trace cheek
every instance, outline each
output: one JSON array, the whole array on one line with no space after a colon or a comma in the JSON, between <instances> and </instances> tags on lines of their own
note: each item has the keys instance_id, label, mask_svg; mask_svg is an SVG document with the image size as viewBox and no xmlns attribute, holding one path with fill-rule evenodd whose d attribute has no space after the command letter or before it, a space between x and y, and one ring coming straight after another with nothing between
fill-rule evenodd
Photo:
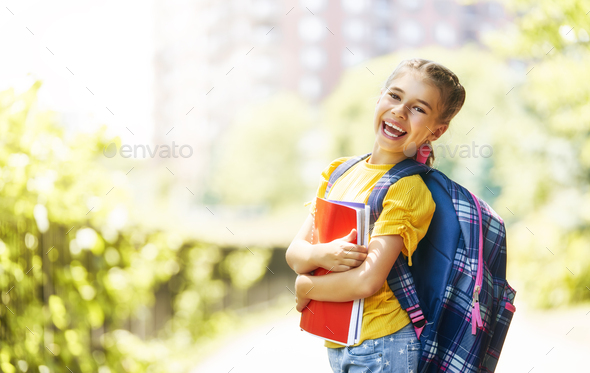
<instances>
[{"instance_id":1,"label":"cheek","mask_svg":"<svg viewBox=\"0 0 590 373\"><path fill-rule=\"evenodd\" d=\"M421 134L426 131L426 132L430 133L426 127L432 128L424 118L419 118L417 119L413 119L412 122L411 126L415 135L417 135Z\"/></svg>"},{"instance_id":2,"label":"cheek","mask_svg":"<svg viewBox=\"0 0 590 373\"><path fill-rule=\"evenodd\" d=\"M376 105L375 110L375 114L380 116L381 115L385 112L387 111L388 106L387 102L384 102L384 99L380 99L382 100Z\"/></svg>"}]
</instances>

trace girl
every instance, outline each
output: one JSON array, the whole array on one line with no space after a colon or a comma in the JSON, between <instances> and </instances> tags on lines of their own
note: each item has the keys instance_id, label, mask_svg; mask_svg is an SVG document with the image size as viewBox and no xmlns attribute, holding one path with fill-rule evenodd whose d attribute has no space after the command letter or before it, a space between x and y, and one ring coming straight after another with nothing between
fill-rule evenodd
<instances>
[{"instance_id":1,"label":"girl","mask_svg":"<svg viewBox=\"0 0 590 373\"><path fill-rule=\"evenodd\" d=\"M327 243L312 242L312 226L315 210L315 200L310 202L310 214L287 250L286 259L290 267L299 275L295 283L297 310L301 312L311 300L339 302L365 298L360 341L356 345L344 348L340 345L327 341L329 361L334 372L416 372L421 352L421 347L407 313L400 305L387 283L386 279L400 252L411 262L411 255L426 233L435 210L435 204L429 191L419 174L400 179L389 190L384 200L382 213L376 222L367 248L347 242L356 239L356 230L352 230L346 237ZM385 82L375 109L373 127L375 138L372 154L351 168L334 183L328 195L329 199L367 203L371 190L379 179L394 165L409 157L415 157L416 149L424 145L428 146L446 131L452 118L460 111L465 99L465 92L456 75L444 66L428 60L412 59L402 61ZM351 156L335 159L322 173L317 196L323 198L330 174ZM335 273L315 277L307 274L320 266ZM432 166L434 156L431 152L425 164Z\"/></svg>"}]
</instances>

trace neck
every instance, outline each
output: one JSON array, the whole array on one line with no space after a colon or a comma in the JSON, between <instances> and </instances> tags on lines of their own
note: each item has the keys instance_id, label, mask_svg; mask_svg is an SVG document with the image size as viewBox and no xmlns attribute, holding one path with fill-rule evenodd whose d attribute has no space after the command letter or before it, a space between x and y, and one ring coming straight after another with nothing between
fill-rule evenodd
<instances>
[{"instance_id":1,"label":"neck","mask_svg":"<svg viewBox=\"0 0 590 373\"><path fill-rule=\"evenodd\" d=\"M378 144L375 143L370 159L369 158L368 163L373 164L396 164L408 158L404 153L395 153L387 152L381 149Z\"/></svg>"}]
</instances>

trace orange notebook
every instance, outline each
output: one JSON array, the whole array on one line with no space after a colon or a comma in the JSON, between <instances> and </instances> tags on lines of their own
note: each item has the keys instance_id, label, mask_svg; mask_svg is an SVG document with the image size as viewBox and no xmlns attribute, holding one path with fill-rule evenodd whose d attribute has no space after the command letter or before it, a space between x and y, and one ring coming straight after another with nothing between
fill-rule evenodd
<instances>
[{"instance_id":1,"label":"orange notebook","mask_svg":"<svg viewBox=\"0 0 590 373\"><path fill-rule=\"evenodd\" d=\"M353 345L359 341L361 329L364 304L364 298L355 301L341 302L325 302L312 300L302 312L300 324L301 329L315 336L346 346ZM327 200L316 196L316 210L314 222L314 243L326 243L348 235L354 227L357 231L357 244L367 246L370 215L370 206L362 203ZM314 275L323 275L329 273L327 269L319 268L314 271Z\"/></svg>"}]
</instances>

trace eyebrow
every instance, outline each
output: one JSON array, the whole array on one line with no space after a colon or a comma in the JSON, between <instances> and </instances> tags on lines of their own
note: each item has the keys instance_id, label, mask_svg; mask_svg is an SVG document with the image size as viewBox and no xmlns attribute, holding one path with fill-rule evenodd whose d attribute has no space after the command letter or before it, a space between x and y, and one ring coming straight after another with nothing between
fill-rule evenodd
<instances>
[{"instance_id":1,"label":"eyebrow","mask_svg":"<svg viewBox=\"0 0 590 373\"><path fill-rule=\"evenodd\" d=\"M427 107L431 110L433 110L431 106L425 101L420 99L417 99L415 100L421 103ZM398 91L403 94L404 93L405 93L402 89L397 87L393 87L392 89L387 88L390 90L393 90L391 89Z\"/></svg>"}]
</instances>

